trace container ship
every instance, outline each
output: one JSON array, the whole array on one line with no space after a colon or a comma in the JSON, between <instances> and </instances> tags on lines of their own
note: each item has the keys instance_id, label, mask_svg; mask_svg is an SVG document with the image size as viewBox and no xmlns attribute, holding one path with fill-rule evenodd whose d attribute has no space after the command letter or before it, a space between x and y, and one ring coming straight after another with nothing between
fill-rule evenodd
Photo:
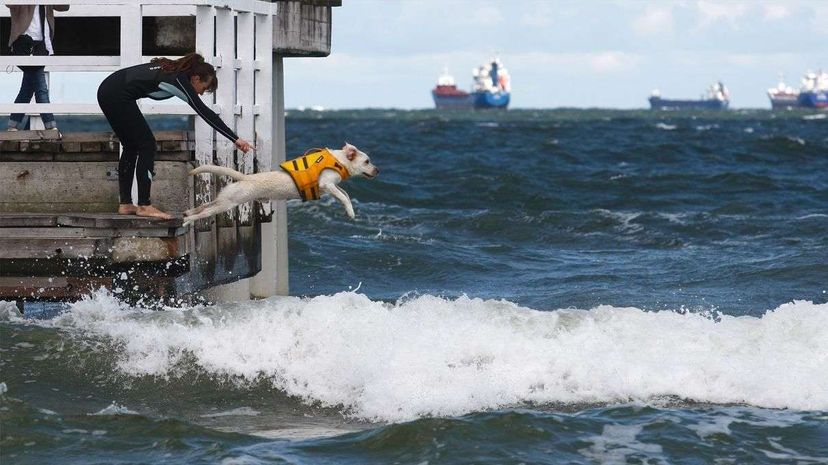
<instances>
[{"instance_id":1,"label":"container ship","mask_svg":"<svg viewBox=\"0 0 828 465\"><path fill-rule=\"evenodd\" d=\"M729 92L720 81L711 85L707 90L707 94L698 99L668 99L662 98L658 90L654 90L648 100L653 110L697 109L712 110L723 110L728 108L729 104Z\"/></svg>"},{"instance_id":2,"label":"container ship","mask_svg":"<svg viewBox=\"0 0 828 465\"><path fill-rule=\"evenodd\" d=\"M800 107L805 108L828 109L828 72L821 71L817 73L808 72L802 80L802 86L798 98L798 103Z\"/></svg>"},{"instance_id":3,"label":"container ship","mask_svg":"<svg viewBox=\"0 0 828 465\"><path fill-rule=\"evenodd\" d=\"M800 92L789 86L784 83L784 78L780 75L780 80L776 87L768 89L767 94L771 102L772 109L786 109L795 108L799 106L798 98L799 99Z\"/></svg>"},{"instance_id":4,"label":"container ship","mask_svg":"<svg viewBox=\"0 0 828 465\"><path fill-rule=\"evenodd\" d=\"M470 93L457 88L454 78L445 70L438 79L436 87L432 91L432 96L437 109L507 109L510 99L510 77L507 70L497 57L489 62L478 67L473 70L473 85Z\"/></svg>"}]
</instances>

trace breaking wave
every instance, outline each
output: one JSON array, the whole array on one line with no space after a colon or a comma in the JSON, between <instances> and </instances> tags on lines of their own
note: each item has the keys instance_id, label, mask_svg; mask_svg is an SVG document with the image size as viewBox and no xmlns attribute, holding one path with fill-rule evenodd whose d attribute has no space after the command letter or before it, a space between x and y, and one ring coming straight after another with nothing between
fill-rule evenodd
<instances>
[{"instance_id":1,"label":"breaking wave","mask_svg":"<svg viewBox=\"0 0 828 465\"><path fill-rule=\"evenodd\" d=\"M24 322L60 329L76 338L110 340L113 344L88 344L97 351L112 351L121 376L175 378L183 369L196 369L212 377L232 380L240 389L263 382L306 403L337 408L353 418L383 421L401 421L427 416L447 416L511 406L646 401L674 398L700 402L828 411L828 304L795 301L766 312L760 317L674 311L647 312L636 308L601 306L589 310L567 309L541 312L502 300L450 299L427 295L404 298L394 304L371 300L354 292L309 298L287 297L220 306L150 311L126 307L106 292L99 292L50 320Z\"/></svg>"}]
</instances>

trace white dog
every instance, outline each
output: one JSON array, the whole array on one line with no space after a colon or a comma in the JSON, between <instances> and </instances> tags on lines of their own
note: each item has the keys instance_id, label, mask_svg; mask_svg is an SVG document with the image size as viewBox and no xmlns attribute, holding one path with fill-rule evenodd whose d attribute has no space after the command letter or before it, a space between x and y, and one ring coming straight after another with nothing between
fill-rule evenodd
<instances>
[{"instance_id":1,"label":"white dog","mask_svg":"<svg viewBox=\"0 0 828 465\"><path fill-rule=\"evenodd\" d=\"M226 211L240 204L259 199L272 199L281 200L301 198L305 201L318 199L323 191L329 193L342 203L348 216L352 219L356 216L350 198L337 184L348 177L360 175L369 179L377 176L379 172L378 168L372 164L368 155L347 142L341 150L319 149L300 157L281 164L281 170L252 174L244 174L226 167L210 165L203 165L191 170L190 175L206 173L228 176L238 181L223 188L215 200L186 211L184 215L184 227L197 220Z\"/></svg>"}]
</instances>

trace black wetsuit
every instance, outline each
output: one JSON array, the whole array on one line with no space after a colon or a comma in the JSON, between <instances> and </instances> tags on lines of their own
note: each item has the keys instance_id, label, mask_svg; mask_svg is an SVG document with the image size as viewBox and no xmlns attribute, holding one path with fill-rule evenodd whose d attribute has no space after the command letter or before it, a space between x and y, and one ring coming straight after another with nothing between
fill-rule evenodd
<instances>
[{"instance_id":1,"label":"black wetsuit","mask_svg":"<svg viewBox=\"0 0 828 465\"><path fill-rule=\"evenodd\" d=\"M120 204L131 204L132 177L134 172L138 185L138 205L150 205L151 180L154 173L154 159L156 151L156 141L135 100L146 97L158 100L162 100L177 96L186 101L195 111L202 118L220 134L234 142L239 138L219 117L202 102L185 74L169 74L162 72L160 65L149 63L125 68L114 72L103 81L99 87L97 96L100 107L120 141L123 149L119 164Z\"/></svg>"}]
</instances>

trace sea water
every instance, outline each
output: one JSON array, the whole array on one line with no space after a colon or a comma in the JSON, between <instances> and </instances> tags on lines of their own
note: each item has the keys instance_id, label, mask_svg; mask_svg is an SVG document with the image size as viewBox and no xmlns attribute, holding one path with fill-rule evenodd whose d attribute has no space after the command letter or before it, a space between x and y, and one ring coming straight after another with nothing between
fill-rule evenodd
<instances>
[{"instance_id":1,"label":"sea water","mask_svg":"<svg viewBox=\"0 0 828 465\"><path fill-rule=\"evenodd\" d=\"M347 140L369 153L381 172L376 180L351 179L341 184L354 201L357 218L349 221L340 204L327 197L315 203L288 202L291 297L159 311L130 307L103 290L40 319L21 317L13 303L0 303L0 459L3 463L474 464L661 464L828 463L828 156L828 120L797 112L664 113L609 111L452 112L377 110L327 112L290 110L287 121L288 151L296 155L321 144L336 149Z\"/></svg>"}]
</instances>

